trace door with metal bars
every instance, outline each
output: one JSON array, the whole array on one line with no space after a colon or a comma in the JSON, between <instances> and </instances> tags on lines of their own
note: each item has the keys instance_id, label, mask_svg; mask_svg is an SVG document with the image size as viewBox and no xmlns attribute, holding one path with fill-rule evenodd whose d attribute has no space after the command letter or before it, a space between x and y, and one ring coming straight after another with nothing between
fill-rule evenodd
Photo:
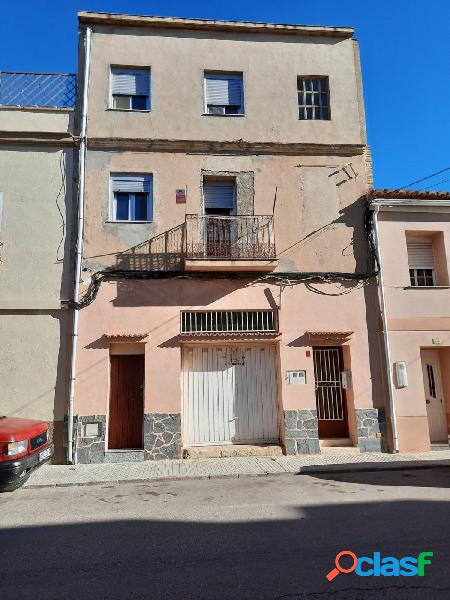
<instances>
[{"instance_id":1,"label":"door with metal bars","mask_svg":"<svg viewBox=\"0 0 450 600\"><path fill-rule=\"evenodd\" d=\"M346 402L345 392L342 388L341 381L342 361L341 348L337 347L318 347L313 349L316 403L317 408L319 436L321 438L344 438L348 437L347 403Z\"/></svg>"}]
</instances>

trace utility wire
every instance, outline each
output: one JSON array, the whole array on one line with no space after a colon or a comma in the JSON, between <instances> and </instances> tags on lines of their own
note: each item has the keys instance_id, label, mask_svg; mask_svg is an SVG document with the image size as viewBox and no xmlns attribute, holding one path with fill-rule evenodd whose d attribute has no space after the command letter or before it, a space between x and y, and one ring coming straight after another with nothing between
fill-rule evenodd
<instances>
[{"instance_id":1,"label":"utility wire","mask_svg":"<svg viewBox=\"0 0 450 600\"><path fill-rule=\"evenodd\" d=\"M427 190L429 189L437 186L443 183L450 181L450 178L446 178L448 179L442 180L424 188L422 189Z\"/></svg>"},{"instance_id":2,"label":"utility wire","mask_svg":"<svg viewBox=\"0 0 450 600\"><path fill-rule=\"evenodd\" d=\"M402 190L412 186L416 184L431 178L437 175L447 171L450 170L450 166L432 174L413 182L399 188L396 189L401 190Z\"/></svg>"}]
</instances>

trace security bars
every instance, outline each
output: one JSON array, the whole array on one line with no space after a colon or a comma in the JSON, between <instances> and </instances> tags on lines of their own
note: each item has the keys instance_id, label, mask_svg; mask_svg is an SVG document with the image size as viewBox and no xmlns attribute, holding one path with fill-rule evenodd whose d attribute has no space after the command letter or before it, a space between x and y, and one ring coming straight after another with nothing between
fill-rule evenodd
<instances>
[{"instance_id":1,"label":"security bars","mask_svg":"<svg viewBox=\"0 0 450 600\"><path fill-rule=\"evenodd\" d=\"M251 310L249 311L181 311L181 334L213 334L236 333L269 333L273 334L278 332L278 328L276 314L276 310Z\"/></svg>"}]
</instances>

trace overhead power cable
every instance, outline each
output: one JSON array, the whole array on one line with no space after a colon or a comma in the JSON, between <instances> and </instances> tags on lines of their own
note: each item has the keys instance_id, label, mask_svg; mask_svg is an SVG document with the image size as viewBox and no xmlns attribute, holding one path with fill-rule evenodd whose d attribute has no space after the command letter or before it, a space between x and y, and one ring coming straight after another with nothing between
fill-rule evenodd
<instances>
[{"instance_id":1,"label":"overhead power cable","mask_svg":"<svg viewBox=\"0 0 450 600\"><path fill-rule=\"evenodd\" d=\"M427 176L401 187L397 188L398 190L402 190L412 186L416 184L429 179L433 177L449 170L450 170L450 166L449 166L437 172Z\"/></svg>"}]
</instances>

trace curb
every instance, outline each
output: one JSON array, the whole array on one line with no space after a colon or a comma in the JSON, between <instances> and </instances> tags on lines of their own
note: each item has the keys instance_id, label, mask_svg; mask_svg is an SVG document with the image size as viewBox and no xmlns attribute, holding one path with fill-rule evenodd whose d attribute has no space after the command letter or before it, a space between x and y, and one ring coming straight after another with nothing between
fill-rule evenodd
<instances>
[{"instance_id":1,"label":"curb","mask_svg":"<svg viewBox=\"0 0 450 600\"><path fill-rule=\"evenodd\" d=\"M395 471L420 470L432 468L435 469L450 469L450 461L446 464L442 464L442 461L425 461L419 464L415 463L411 464L405 463L400 464L392 463L376 464L378 463L366 463L366 465L359 464L352 467L344 464L318 465L307 465L299 467L298 471L282 471L254 473L219 474L183 476L170 476L153 477L133 479L113 479L98 481L91 481L32 484L25 485L22 489L34 489L57 488L80 486L101 486L107 484L121 484L161 482L172 481L195 480L234 479L253 477L261 477L287 475L324 475L372 472Z\"/></svg>"}]
</instances>

